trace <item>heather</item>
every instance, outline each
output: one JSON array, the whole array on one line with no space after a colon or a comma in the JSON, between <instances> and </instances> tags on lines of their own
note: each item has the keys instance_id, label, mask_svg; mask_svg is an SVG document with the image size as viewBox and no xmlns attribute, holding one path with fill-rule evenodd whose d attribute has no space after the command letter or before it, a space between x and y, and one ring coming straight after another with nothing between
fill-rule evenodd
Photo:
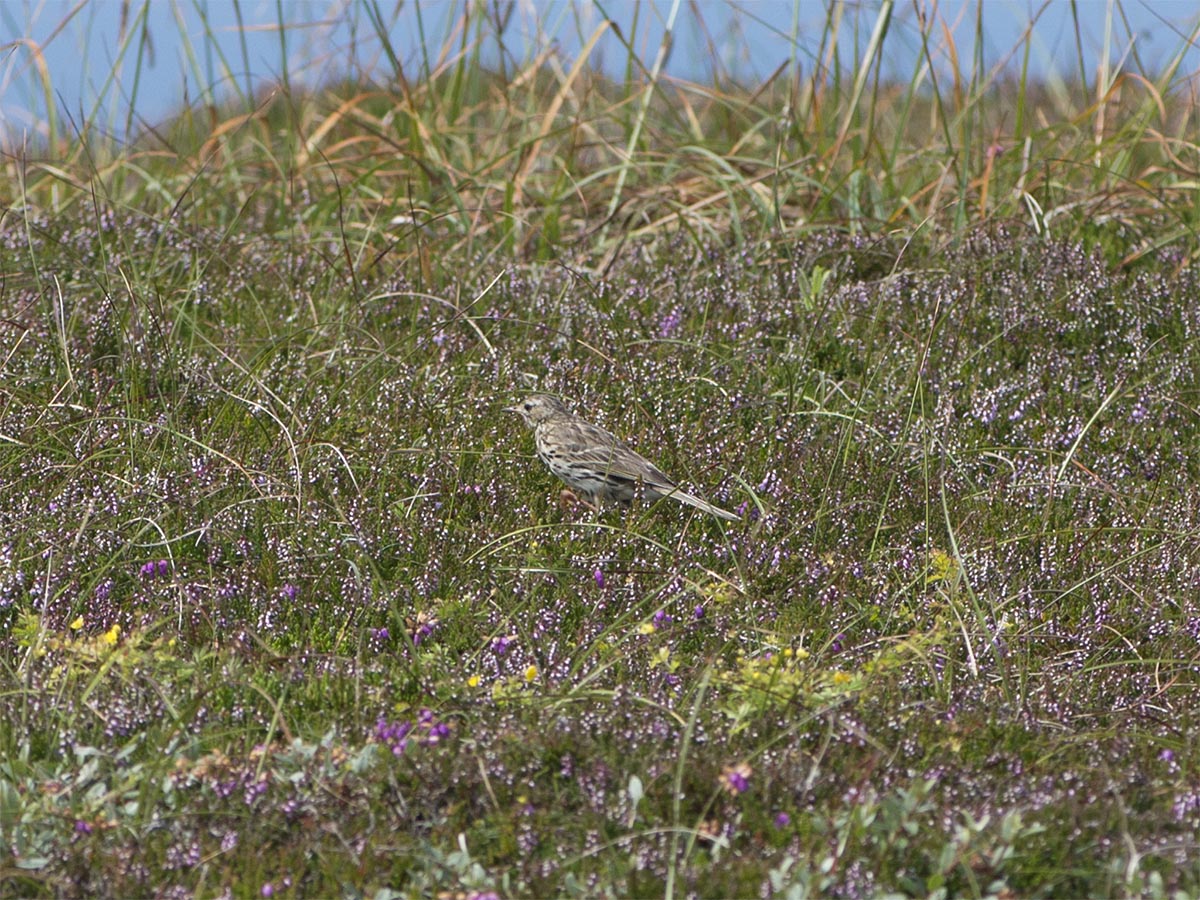
<instances>
[{"instance_id":1,"label":"heather","mask_svg":"<svg viewBox=\"0 0 1200 900\"><path fill-rule=\"evenodd\" d=\"M659 82L649 60L626 81L543 63L504 73L467 54L398 88L380 80L233 101L120 143L83 131L7 157L0 216L0 894L8 896L767 896L1193 896L1200 890L1198 709L1200 316L1189 167L1196 139L1187 80L1172 70L1103 73L1056 90L978 71L974 90L856 81L876 47L852 66L721 88ZM742 521L727 523L668 502L596 511L575 502L534 456L529 433L504 407L532 388L558 394Z\"/></svg>"}]
</instances>

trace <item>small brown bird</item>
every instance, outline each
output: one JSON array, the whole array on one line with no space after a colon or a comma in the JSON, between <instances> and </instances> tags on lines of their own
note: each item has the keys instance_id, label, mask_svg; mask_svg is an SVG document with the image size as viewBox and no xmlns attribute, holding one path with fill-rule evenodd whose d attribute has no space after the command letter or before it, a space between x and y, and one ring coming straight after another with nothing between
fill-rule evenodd
<instances>
[{"instance_id":1,"label":"small brown bird","mask_svg":"<svg viewBox=\"0 0 1200 900\"><path fill-rule=\"evenodd\" d=\"M533 394L506 411L518 413L533 430L537 454L553 473L572 489L589 497L593 503L606 502L630 503L640 490L651 500L668 497L723 519L739 522L739 517L682 490L663 472L605 429L589 423L572 413L555 397L544 394Z\"/></svg>"}]
</instances>

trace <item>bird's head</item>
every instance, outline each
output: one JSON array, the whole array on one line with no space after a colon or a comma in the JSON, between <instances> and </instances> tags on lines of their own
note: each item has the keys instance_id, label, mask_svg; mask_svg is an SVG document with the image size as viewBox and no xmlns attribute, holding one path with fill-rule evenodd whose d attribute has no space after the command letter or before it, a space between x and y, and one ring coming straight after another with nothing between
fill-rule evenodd
<instances>
[{"instance_id":1,"label":"bird's head","mask_svg":"<svg viewBox=\"0 0 1200 900\"><path fill-rule=\"evenodd\" d=\"M568 411L561 401L552 396L544 394L534 394L527 397L515 406L506 408L505 411L512 412L519 414L529 426L535 426L558 416L567 415Z\"/></svg>"}]
</instances>

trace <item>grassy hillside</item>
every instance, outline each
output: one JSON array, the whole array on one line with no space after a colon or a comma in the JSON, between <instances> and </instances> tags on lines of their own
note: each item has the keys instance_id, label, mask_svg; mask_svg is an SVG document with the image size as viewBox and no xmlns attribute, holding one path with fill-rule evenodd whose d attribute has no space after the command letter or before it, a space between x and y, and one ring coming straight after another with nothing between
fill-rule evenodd
<instances>
[{"instance_id":1,"label":"grassy hillside","mask_svg":"<svg viewBox=\"0 0 1200 900\"><path fill-rule=\"evenodd\" d=\"M631 50L624 82L597 73L586 54L497 71L474 48L403 81L385 70L320 90L236 97L120 142L82 125L5 156L0 229L0 888L2 896L1192 896L1199 892L1200 710L1200 369L1192 73L1126 64L1067 84L972 68L948 85L917 61L907 84L877 77L888 36L885 5L878 40L859 45L831 18L826 65L781 70L765 84L668 82ZM730 524L668 502L596 511L574 501L534 455L531 435L505 407L533 388L554 393L742 520Z\"/></svg>"}]
</instances>

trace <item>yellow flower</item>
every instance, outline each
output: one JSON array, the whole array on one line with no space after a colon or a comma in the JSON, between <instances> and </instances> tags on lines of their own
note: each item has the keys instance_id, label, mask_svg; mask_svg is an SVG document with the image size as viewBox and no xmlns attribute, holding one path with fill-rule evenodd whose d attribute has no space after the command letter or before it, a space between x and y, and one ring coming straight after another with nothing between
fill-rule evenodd
<instances>
[{"instance_id":1,"label":"yellow flower","mask_svg":"<svg viewBox=\"0 0 1200 900\"><path fill-rule=\"evenodd\" d=\"M528 684L532 682L538 677L538 671L537 666L531 664L526 668L524 675L525 680Z\"/></svg>"},{"instance_id":2,"label":"yellow flower","mask_svg":"<svg viewBox=\"0 0 1200 900\"><path fill-rule=\"evenodd\" d=\"M115 645L120 634L121 629L119 624L114 624L103 637L104 644Z\"/></svg>"},{"instance_id":3,"label":"yellow flower","mask_svg":"<svg viewBox=\"0 0 1200 900\"><path fill-rule=\"evenodd\" d=\"M80 616L71 622L69 626L71 630L80 630L84 626L85 622L84 617Z\"/></svg>"},{"instance_id":4,"label":"yellow flower","mask_svg":"<svg viewBox=\"0 0 1200 900\"><path fill-rule=\"evenodd\" d=\"M651 622L645 622L640 625L638 630L641 635L648 635L654 633L655 627Z\"/></svg>"},{"instance_id":5,"label":"yellow flower","mask_svg":"<svg viewBox=\"0 0 1200 900\"><path fill-rule=\"evenodd\" d=\"M926 577L926 583L929 584L948 579L956 573L958 566L957 561L944 551L936 549L931 553L930 562L930 570Z\"/></svg>"},{"instance_id":6,"label":"yellow flower","mask_svg":"<svg viewBox=\"0 0 1200 900\"><path fill-rule=\"evenodd\" d=\"M481 682L481 677L477 674L476 674L469 677L467 683L469 687L474 688L478 687Z\"/></svg>"}]
</instances>

